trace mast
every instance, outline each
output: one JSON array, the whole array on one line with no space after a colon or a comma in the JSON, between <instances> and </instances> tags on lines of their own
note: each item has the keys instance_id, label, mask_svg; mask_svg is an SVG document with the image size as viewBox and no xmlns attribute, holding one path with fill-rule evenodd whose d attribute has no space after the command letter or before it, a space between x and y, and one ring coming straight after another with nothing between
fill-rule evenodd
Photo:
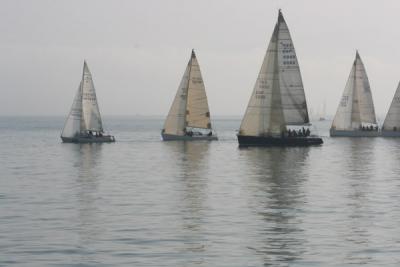
<instances>
[{"instance_id":1,"label":"mast","mask_svg":"<svg viewBox=\"0 0 400 267\"><path fill-rule=\"evenodd\" d=\"M189 70L187 82L186 89L186 93L185 110L185 120L184 122L185 130L188 125L188 116L190 111L188 109L188 105L189 87L191 79L191 75L193 59L195 57L194 50L192 48L191 57L189 61Z\"/></svg>"},{"instance_id":2,"label":"mast","mask_svg":"<svg viewBox=\"0 0 400 267\"><path fill-rule=\"evenodd\" d=\"M358 51L356 49L356 58L354 62L354 68L355 68L353 80L352 96L351 109L351 125L354 130L355 127L355 129L359 128L359 127L361 123L360 113L359 102L359 92L357 89L357 65L359 57Z\"/></svg>"},{"instance_id":3,"label":"mast","mask_svg":"<svg viewBox=\"0 0 400 267\"><path fill-rule=\"evenodd\" d=\"M83 131L88 131L103 132L103 129L101 117L98 104L94 85L92 76L85 60L84 62L82 80L82 108L83 112L82 112L84 124L83 122Z\"/></svg>"}]
</instances>

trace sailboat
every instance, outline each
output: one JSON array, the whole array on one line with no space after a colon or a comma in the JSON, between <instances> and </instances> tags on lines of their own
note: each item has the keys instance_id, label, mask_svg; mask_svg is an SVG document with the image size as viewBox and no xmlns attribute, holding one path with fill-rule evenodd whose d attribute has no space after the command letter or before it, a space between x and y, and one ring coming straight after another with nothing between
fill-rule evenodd
<instances>
[{"instance_id":1,"label":"sailboat","mask_svg":"<svg viewBox=\"0 0 400 267\"><path fill-rule=\"evenodd\" d=\"M375 114L372 96L366 70L357 50L355 59L348 79L340 102L330 130L330 136L359 137L374 137L378 136L378 127Z\"/></svg>"},{"instance_id":2,"label":"sailboat","mask_svg":"<svg viewBox=\"0 0 400 267\"><path fill-rule=\"evenodd\" d=\"M92 77L87 64L85 60L84 64L82 78L74 99L70 112L66 120L61 136L62 141L68 143L91 143L114 142L115 140L114 136L104 134L100 113Z\"/></svg>"},{"instance_id":3,"label":"sailboat","mask_svg":"<svg viewBox=\"0 0 400 267\"><path fill-rule=\"evenodd\" d=\"M399 83L388 112L384 121L381 131L381 136L386 137L400 137L400 83Z\"/></svg>"},{"instance_id":4,"label":"sailboat","mask_svg":"<svg viewBox=\"0 0 400 267\"><path fill-rule=\"evenodd\" d=\"M319 118L319 121L325 121L326 119L326 101L324 101L322 109L322 112Z\"/></svg>"},{"instance_id":5,"label":"sailboat","mask_svg":"<svg viewBox=\"0 0 400 267\"><path fill-rule=\"evenodd\" d=\"M238 141L240 146L302 146L319 145L323 143L322 139L316 136L310 135L310 129L305 130L304 126L309 126L309 117L301 75L293 43L288 28L280 9L279 11L278 20L274 29L267 51L245 113L241 123L238 135ZM303 126L302 129L290 129L294 126Z\"/></svg>"},{"instance_id":6,"label":"sailboat","mask_svg":"<svg viewBox=\"0 0 400 267\"><path fill-rule=\"evenodd\" d=\"M193 49L191 55L179 87L168 114L161 134L164 141L179 140L189 141L194 140L217 140L218 138L212 128L211 123L210 115L205 88L200 70L200 67L194 51Z\"/></svg>"}]
</instances>

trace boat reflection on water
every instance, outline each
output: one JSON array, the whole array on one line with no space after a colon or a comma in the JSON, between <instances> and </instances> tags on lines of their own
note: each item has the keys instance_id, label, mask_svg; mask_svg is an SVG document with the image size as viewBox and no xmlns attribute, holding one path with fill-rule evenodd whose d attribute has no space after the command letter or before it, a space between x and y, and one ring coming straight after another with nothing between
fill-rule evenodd
<instances>
[{"instance_id":1,"label":"boat reflection on water","mask_svg":"<svg viewBox=\"0 0 400 267\"><path fill-rule=\"evenodd\" d=\"M102 211L98 208L102 206L99 202L101 199L99 191L99 184L102 182L97 178L101 176L102 154L102 144L82 144L78 146L70 146L76 148L75 154L77 169L76 167L77 173L75 180L75 198L78 204L74 206L77 210L77 217L74 222L76 225L76 231L79 237L78 242L82 252L81 254L85 261L90 260L94 260L92 253L85 253L93 250L97 242L105 231L103 224L104 220L101 215Z\"/></svg>"},{"instance_id":2,"label":"boat reflection on water","mask_svg":"<svg viewBox=\"0 0 400 267\"><path fill-rule=\"evenodd\" d=\"M302 258L306 245L306 240L303 232L302 217L302 209L306 201L305 194L305 187L307 176L304 172L305 166L309 164L308 160L309 148L305 147L298 148L260 148L246 149L241 151L248 167L246 171L248 177L249 203L250 207L254 214L257 222L261 222L256 225L254 240L251 240L249 248L253 250L256 254L261 256L265 265L277 266L279 262L286 263L297 261Z\"/></svg>"},{"instance_id":3,"label":"boat reflection on water","mask_svg":"<svg viewBox=\"0 0 400 267\"><path fill-rule=\"evenodd\" d=\"M371 209L371 203L374 203L373 198L380 197L376 194L372 193L373 189L370 185L374 183L375 172L377 163L376 155L370 152L372 148L378 144L376 139L370 140L366 138L356 139L348 138L342 152L350 154L349 161L343 163L346 169L347 176L345 180L345 187L344 189L346 202L343 208L343 215L339 215L340 221L346 222L343 226L343 232L339 232L338 235L342 239L341 243L348 248L345 250L348 251L344 257L345 263L361 265L372 263L373 258L371 254L366 252L369 250L373 242L373 231L371 223L377 219L378 223L380 217L370 216L377 213Z\"/></svg>"},{"instance_id":4,"label":"boat reflection on water","mask_svg":"<svg viewBox=\"0 0 400 267\"><path fill-rule=\"evenodd\" d=\"M175 208L179 211L181 227L179 235L184 242L180 243L178 249L180 252L191 256L187 259L193 264L203 264L207 247L205 236L207 236L204 221L207 216L208 204L207 206L208 182L209 150L210 142L166 142L162 144L170 149L171 160L177 168L175 173L177 190L179 193Z\"/></svg>"}]
</instances>

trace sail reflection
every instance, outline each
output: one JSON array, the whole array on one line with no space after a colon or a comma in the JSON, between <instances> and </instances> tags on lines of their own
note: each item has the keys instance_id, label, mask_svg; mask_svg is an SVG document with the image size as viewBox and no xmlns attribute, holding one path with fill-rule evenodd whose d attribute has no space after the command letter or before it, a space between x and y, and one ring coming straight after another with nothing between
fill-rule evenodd
<instances>
[{"instance_id":1,"label":"sail reflection","mask_svg":"<svg viewBox=\"0 0 400 267\"><path fill-rule=\"evenodd\" d=\"M304 185L307 179L307 175L303 172L304 168L308 163L308 158L309 148L270 148L266 149L259 148L241 151L245 157L248 168L246 171L249 177L250 199L251 207L254 211L256 218L260 218L263 222L257 226L256 247L251 247L257 254L263 257L264 265L271 265L276 266L280 263L289 263L300 258L305 251L306 241L302 235L303 230L301 216L297 215L301 212L305 200Z\"/></svg>"}]
</instances>

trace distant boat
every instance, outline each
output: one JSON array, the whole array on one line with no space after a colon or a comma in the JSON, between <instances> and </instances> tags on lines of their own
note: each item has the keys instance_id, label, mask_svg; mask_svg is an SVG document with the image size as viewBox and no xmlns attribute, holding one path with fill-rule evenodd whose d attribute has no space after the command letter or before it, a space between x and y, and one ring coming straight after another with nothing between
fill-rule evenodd
<instances>
[{"instance_id":1,"label":"distant boat","mask_svg":"<svg viewBox=\"0 0 400 267\"><path fill-rule=\"evenodd\" d=\"M399 83L388 112L384 121L381 132L381 135L385 137L400 137L400 83Z\"/></svg>"},{"instance_id":2,"label":"distant boat","mask_svg":"<svg viewBox=\"0 0 400 267\"><path fill-rule=\"evenodd\" d=\"M326 101L324 101L322 109L322 112L319 118L319 121L325 121L326 119Z\"/></svg>"},{"instance_id":3,"label":"distant boat","mask_svg":"<svg viewBox=\"0 0 400 267\"><path fill-rule=\"evenodd\" d=\"M82 79L74 99L71 109L64 126L61 136L62 142L73 143L91 143L114 142L115 140L114 136L104 134L103 128L95 91L94 85L92 80L92 76L87 65L86 61L84 62Z\"/></svg>"},{"instance_id":4,"label":"distant boat","mask_svg":"<svg viewBox=\"0 0 400 267\"><path fill-rule=\"evenodd\" d=\"M358 137L374 137L378 136L378 127L376 119L371 91L366 71L362 61L357 50L355 59L347 82L340 102L330 130L330 135L333 136Z\"/></svg>"},{"instance_id":5,"label":"distant boat","mask_svg":"<svg viewBox=\"0 0 400 267\"><path fill-rule=\"evenodd\" d=\"M164 141L179 140L189 141L196 140L216 140L218 139L211 125L210 113L205 88L197 59L194 50L192 50L191 57L189 61L175 97L167 117L161 134Z\"/></svg>"},{"instance_id":6,"label":"distant boat","mask_svg":"<svg viewBox=\"0 0 400 267\"><path fill-rule=\"evenodd\" d=\"M247 108L239 129L238 140L240 146L302 146L319 145L323 143L322 139L318 137L310 135L310 130L303 127L302 129L290 129L290 126L309 126L309 118L304 90L298 62L292 40L286 23L280 10L279 11L279 16L262 65Z\"/></svg>"}]
</instances>

